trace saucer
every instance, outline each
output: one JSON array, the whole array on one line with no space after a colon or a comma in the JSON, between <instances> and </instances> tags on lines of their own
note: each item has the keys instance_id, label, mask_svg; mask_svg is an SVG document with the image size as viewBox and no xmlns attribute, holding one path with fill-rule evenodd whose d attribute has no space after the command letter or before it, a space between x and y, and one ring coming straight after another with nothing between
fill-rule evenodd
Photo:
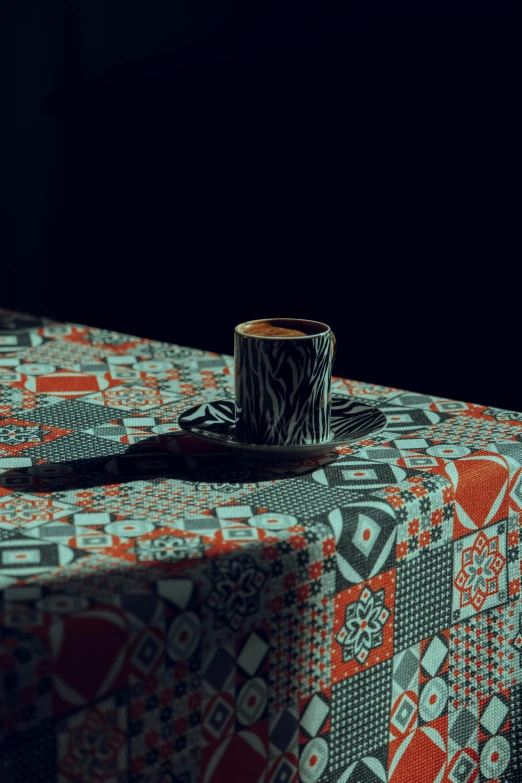
<instances>
[{"instance_id":1,"label":"saucer","mask_svg":"<svg viewBox=\"0 0 522 783\"><path fill-rule=\"evenodd\" d=\"M284 446L259 445L240 442L235 435L236 412L234 400L217 400L193 406L181 414L178 420L178 424L182 430L200 438L219 443L224 446L248 456L276 459L303 459L323 455L337 447L360 441L380 431L386 426L387 420L383 412L377 408L345 397L332 396L331 437L322 443Z\"/></svg>"}]
</instances>

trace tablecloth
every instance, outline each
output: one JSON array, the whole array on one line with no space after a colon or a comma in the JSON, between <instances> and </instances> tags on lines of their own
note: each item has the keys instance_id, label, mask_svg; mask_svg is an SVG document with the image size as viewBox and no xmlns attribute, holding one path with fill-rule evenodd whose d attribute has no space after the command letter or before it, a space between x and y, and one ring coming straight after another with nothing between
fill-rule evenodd
<instances>
[{"instance_id":1,"label":"tablecloth","mask_svg":"<svg viewBox=\"0 0 522 783\"><path fill-rule=\"evenodd\" d=\"M178 431L177 417L189 405L233 395L233 359L229 356L3 310L0 323L0 585L2 589L0 645L0 779L4 783L163 781L173 783L264 781L275 783L374 783L520 781L522 766L522 629L520 523L522 504L522 414L334 377L333 391L380 407L388 417L384 432L321 458L292 463L269 463L238 457Z\"/></svg>"}]
</instances>

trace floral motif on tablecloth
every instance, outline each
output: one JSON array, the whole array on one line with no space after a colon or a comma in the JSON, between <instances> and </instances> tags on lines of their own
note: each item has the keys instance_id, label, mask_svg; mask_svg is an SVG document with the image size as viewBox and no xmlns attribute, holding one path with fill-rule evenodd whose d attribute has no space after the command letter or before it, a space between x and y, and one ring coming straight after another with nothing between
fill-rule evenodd
<instances>
[{"instance_id":1,"label":"floral motif on tablecloth","mask_svg":"<svg viewBox=\"0 0 522 783\"><path fill-rule=\"evenodd\" d=\"M482 531L476 538L471 546L463 549L461 556L461 564L460 569L454 581L455 586L460 594L460 607L472 605L475 610L479 611L488 597L495 594L499 591L499 576L506 564L506 560L499 550L499 536L488 537Z\"/></svg>"},{"instance_id":2,"label":"floral motif on tablecloth","mask_svg":"<svg viewBox=\"0 0 522 783\"><path fill-rule=\"evenodd\" d=\"M66 776L78 780L104 781L118 773L118 754L126 741L125 733L117 726L117 713L116 709L103 713L93 708L88 711L83 724L70 730L67 751L59 766L60 771Z\"/></svg>"},{"instance_id":3,"label":"floral motif on tablecloth","mask_svg":"<svg viewBox=\"0 0 522 783\"><path fill-rule=\"evenodd\" d=\"M16 418L4 418L0 420L0 458L4 457L17 456L22 452L28 449L31 449L40 444L47 443L54 441L70 433L70 430L44 425L37 424Z\"/></svg>"},{"instance_id":4,"label":"floral motif on tablecloth","mask_svg":"<svg viewBox=\"0 0 522 783\"><path fill-rule=\"evenodd\" d=\"M343 662L355 658L359 664L363 664L371 651L382 644L382 634L383 628L390 615L390 610L384 605L385 589L380 589L374 592L369 587L365 587L361 593L358 600L346 606L345 622L335 639L342 646Z\"/></svg>"},{"instance_id":5,"label":"floral motif on tablecloth","mask_svg":"<svg viewBox=\"0 0 522 783\"><path fill-rule=\"evenodd\" d=\"M27 443L34 443L41 441L41 427L36 425L27 425L27 426L11 424L0 425L0 444L11 446L15 446Z\"/></svg>"},{"instance_id":6,"label":"floral motif on tablecloth","mask_svg":"<svg viewBox=\"0 0 522 783\"><path fill-rule=\"evenodd\" d=\"M204 548L200 536L183 538L172 535L163 535L158 537L139 539L136 544L136 553L138 561L142 562L159 561L179 561L186 558L197 558L203 556Z\"/></svg>"},{"instance_id":7,"label":"floral motif on tablecloth","mask_svg":"<svg viewBox=\"0 0 522 783\"><path fill-rule=\"evenodd\" d=\"M215 612L215 624L217 628L227 625L236 632L242 625L246 617L256 613L260 608L259 593L267 578L266 574L249 555L242 555L219 563L214 561L206 574L213 585L205 603Z\"/></svg>"}]
</instances>

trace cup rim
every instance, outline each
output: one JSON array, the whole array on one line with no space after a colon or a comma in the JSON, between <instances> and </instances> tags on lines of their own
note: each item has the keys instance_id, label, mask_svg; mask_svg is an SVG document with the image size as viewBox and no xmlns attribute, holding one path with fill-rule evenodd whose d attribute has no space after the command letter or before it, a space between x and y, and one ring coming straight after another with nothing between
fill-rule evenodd
<instances>
[{"instance_id":1,"label":"cup rim","mask_svg":"<svg viewBox=\"0 0 522 783\"><path fill-rule=\"evenodd\" d=\"M273 317L269 318L253 319L241 322L234 327L234 332L241 337L260 340L306 340L327 334L332 331L330 326L326 323L310 319L298 318L279 318ZM319 326L325 328L316 333L299 336L277 336L257 335L249 334L239 331L239 327L247 323L269 322L270 321L287 321L296 322L296 321Z\"/></svg>"}]
</instances>

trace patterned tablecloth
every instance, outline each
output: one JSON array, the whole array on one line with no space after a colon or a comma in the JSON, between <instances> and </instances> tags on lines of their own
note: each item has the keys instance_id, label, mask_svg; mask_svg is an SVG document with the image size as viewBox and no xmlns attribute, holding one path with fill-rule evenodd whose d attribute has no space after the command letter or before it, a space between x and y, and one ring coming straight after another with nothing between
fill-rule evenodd
<instances>
[{"instance_id":1,"label":"patterned tablecloth","mask_svg":"<svg viewBox=\"0 0 522 783\"><path fill-rule=\"evenodd\" d=\"M335 378L334 392L380 406L388 416L388 427L376 437L318 459L280 465L239 458L179 432L176 419L188 405L233 395L232 357L3 311L0 323L0 584L2 591L0 642L0 780L4 783L165 782L378 783L520 781L522 773L522 627L520 525L522 502L522 414Z\"/></svg>"}]
</instances>

